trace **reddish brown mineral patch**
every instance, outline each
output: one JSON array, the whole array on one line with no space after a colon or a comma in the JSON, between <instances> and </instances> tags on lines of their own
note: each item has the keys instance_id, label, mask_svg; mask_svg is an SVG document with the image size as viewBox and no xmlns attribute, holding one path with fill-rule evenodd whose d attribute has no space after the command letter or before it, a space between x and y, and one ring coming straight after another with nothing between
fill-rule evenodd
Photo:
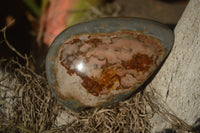
<instances>
[{"instance_id":1,"label":"reddish brown mineral patch","mask_svg":"<svg viewBox=\"0 0 200 133\"><path fill-rule=\"evenodd\" d=\"M119 76L117 76L113 70L107 69L105 70L104 70L100 77L100 78L97 79L83 78L83 82L82 84L88 91L89 92L96 96L98 96L100 94L106 94L110 92L110 89L112 89L115 82L119 82Z\"/></svg>"},{"instance_id":2,"label":"reddish brown mineral patch","mask_svg":"<svg viewBox=\"0 0 200 133\"><path fill-rule=\"evenodd\" d=\"M85 89L90 93L95 96L99 96L99 94L101 91L103 87L103 85L101 85L96 81L93 79L91 79L86 77L81 79L83 79L83 80L82 84Z\"/></svg>"},{"instance_id":3,"label":"reddish brown mineral patch","mask_svg":"<svg viewBox=\"0 0 200 133\"><path fill-rule=\"evenodd\" d=\"M153 63L151 58L147 55L143 54L136 54L135 56L134 54L132 59L128 61L126 68L131 69L135 69L137 71L141 71L145 72L149 70L151 64Z\"/></svg>"},{"instance_id":4,"label":"reddish brown mineral patch","mask_svg":"<svg viewBox=\"0 0 200 133\"><path fill-rule=\"evenodd\" d=\"M102 74L100 78L98 79L98 83L105 86L106 87L111 88L113 86L114 82L118 80L118 78L114 71L115 70L105 69Z\"/></svg>"},{"instance_id":5,"label":"reddish brown mineral patch","mask_svg":"<svg viewBox=\"0 0 200 133\"><path fill-rule=\"evenodd\" d=\"M71 44L76 43L82 41L79 39L72 39L74 40L70 40L69 42L65 42Z\"/></svg>"}]
</instances>

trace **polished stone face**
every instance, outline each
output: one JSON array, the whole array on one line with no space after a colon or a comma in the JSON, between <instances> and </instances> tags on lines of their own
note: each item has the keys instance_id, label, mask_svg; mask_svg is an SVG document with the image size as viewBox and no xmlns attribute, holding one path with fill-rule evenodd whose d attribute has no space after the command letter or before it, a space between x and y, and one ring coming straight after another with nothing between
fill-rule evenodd
<instances>
[{"instance_id":1,"label":"polished stone face","mask_svg":"<svg viewBox=\"0 0 200 133\"><path fill-rule=\"evenodd\" d=\"M154 72L165 56L165 52L160 42L155 38L143 34L139 32L131 31L121 31L123 32L107 33L97 33L77 35L67 39L60 48L56 57L54 67L54 74L56 75L57 85L55 86L58 95L62 100L71 99L75 100L86 106L96 106L106 102L112 97L126 92L135 90L136 89L149 78L150 75Z\"/></svg>"}]
</instances>

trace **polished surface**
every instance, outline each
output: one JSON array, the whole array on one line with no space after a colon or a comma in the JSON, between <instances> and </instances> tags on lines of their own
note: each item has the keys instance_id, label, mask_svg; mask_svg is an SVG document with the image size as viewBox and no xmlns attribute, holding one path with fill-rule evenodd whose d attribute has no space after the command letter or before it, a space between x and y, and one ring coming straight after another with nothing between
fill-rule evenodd
<instances>
[{"instance_id":1,"label":"polished surface","mask_svg":"<svg viewBox=\"0 0 200 133\"><path fill-rule=\"evenodd\" d=\"M173 35L171 31L165 27L163 29L162 24L142 19L121 19L108 18L102 20L85 23L69 28L60 35L54 42L49 51L46 64L47 76L53 92L57 99L66 106L75 111L79 111L86 107L100 106L109 105L124 99L130 95L149 78L170 51L173 42ZM172 36L172 39L165 42L164 37L168 37ZM90 24L97 25L94 27L86 27ZM139 20L144 25L142 26L139 25ZM154 34L153 30L157 30L156 34ZM163 33L163 36L157 33ZM148 21L148 25L144 24ZM82 29L79 29L81 25ZM78 30L80 33L76 33ZM138 28L139 30L134 30ZM136 20L136 22L132 21Z\"/></svg>"},{"instance_id":2,"label":"polished surface","mask_svg":"<svg viewBox=\"0 0 200 133\"><path fill-rule=\"evenodd\" d=\"M70 97L74 99L78 96L80 101L78 102L83 102L80 97L85 97L86 93L92 94L94 96L108 95L110 93L114 95L122 93L128 91L131 87L131 89L136 88L145 81L158 66L165 56L165 53L160 42L156 39L143 34L138 32L122 31L123 32L107 33L85 34L77 36L74 36L64 41L63 46L59 49L55 67L56 78L58 83L57 93L62 96L64 100ZM89 101L89 97L88 100L84 99L86 104L92 106L98 105L98 100L96 103ZM77 95L78 92L75 92L76 88L83 90L85 89L85 96L83 94ZM68 88L74 88L73 90L69 90L74 93L67 92ZM79 79L75 81L75 77Z\"/></svg>"}]
</instances>

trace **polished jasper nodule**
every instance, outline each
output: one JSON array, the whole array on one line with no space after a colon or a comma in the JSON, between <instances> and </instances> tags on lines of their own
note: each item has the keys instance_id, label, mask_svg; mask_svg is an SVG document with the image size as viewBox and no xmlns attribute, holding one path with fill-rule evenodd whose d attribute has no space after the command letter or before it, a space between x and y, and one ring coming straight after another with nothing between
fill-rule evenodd
<instances>
[{"instance_id":1,"label":"polished jasper nodule","mask_svg":"<svg viewBox=\"0 0 200 133\"><path fill-rule=\"evenodd\" d=\"M165 56L165 52L159 40L139 32L133 31L120 31L122 32L106 33L96 33L76 35L69 38L63 42L63 44L58 51L54 66L54 74L56 77L57 82L56 89L58 95L62 100L71 99L75 100L86 106L96 106L106 102L110 99L109 98L135 89L145 82L148 78L155 70L161 62Z\"/></svg>"}]
</instances>

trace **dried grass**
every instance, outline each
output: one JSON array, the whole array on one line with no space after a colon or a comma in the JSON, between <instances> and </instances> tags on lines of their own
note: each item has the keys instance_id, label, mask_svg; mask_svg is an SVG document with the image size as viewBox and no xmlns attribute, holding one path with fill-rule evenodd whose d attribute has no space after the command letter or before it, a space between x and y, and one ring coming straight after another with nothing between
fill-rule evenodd
<instances>
[{"instance_id":1,"label":"dried grass","mask_svg":"<svg viewBox=\"0 0 200 133\"><path fill-rule=\"evenodd\" d=\"M161 117L171 123L175 127L184 131L192 131L192 127L188 125L163 107L159 105L155 98L154 94L155 92L149 93L151 92L142 91L136 94L132 97L125 101L123 101L116 105L111 107L99 108L95 108L78 113L74 113L69 110L62 107L60 105L52 95L46 79L46 78L35 73L30 68L20 64L18 60L13 59L2 62L5 67L5 71L13 74L11 77L17 79L18 84L12 88L1 85L1 89L4 88L3 90L8 90L8 92L14 92L9 102L5 100L9 97L1 97L2 101L3 101L1 107L5 109L10 111L9 116L5 116L5 114L0 114L1 121L0 130L2 132L43 132L47 133L52 132L90 132L94 133L99 132L124 132L145 133L150 132L151 128L149 120L154 114L154 113L158 113ZM59 126L55 125L56 118L58 113L63 110L68 111L69 115L73 116L74 118L72 122ZM10 80L8 76L1 79L0 82L4 80ZM12 104L8 109L6 103Z\"/></svg>"},{"instance_id":2,"label":"dried grass","mask_svg":"<svg viewBox=\"0 0 200 133\"><path fill-rule=\"evenodd\" d=\"M146 92L141 92L137 94L133 97L126 101L121 102L113 107L97 108L84 111L80 113L74 113L69 110L69 114L74 116L75 118L73 122L57 127L55 125L56 116L60 110L65 110L57 102L52 96L46 78L35 73L28 67L21 65L16 59L12 59L2 64L5 65L7 72L13 73L13 78L18 79L16 87L8 90L14 92L12 96L12 102L8 102L12 104L10 111L11 117L3 117L6 118L2 121L1 130L3 132L11 132L15 131L20 132L59 132L63 131L70 132L150 132L150 128L149 119L152 115L153 112L149 113L146 110L146 105L148 104ZM10 88L5 88L5 86L0 86L6 89ZM5 105L1 107L6 108ZM6 102L5 98L1 98L5 100Z\"/></svg>"},{"instance_id":3,"label":"dried grass","mask_svg":"<svg viewBox=\"0 0 200 133\"><path fill-rule=\"evenodd\" d=\"M13 59L12 59L6 63L7 68L6 69L8 72L13 74L11 78L17 79L17 81L18 85L14 86L17 87L11 90L9 90L13 92L12 98L12 102L9 101L9 104L13 104L11 106L11 110L10 114L13 114L11 118L6 120L6 124L5 126L3 123L3 131L7 132L16 128L14 131L33 132L37 132L42 131L51 127L56 116L56 114L59 108L59 106L56 101L52 98L47 82L45 78L36 74L30 69L29 68L22 65L17 61ZM11 126L7 123L12 123Z\"/></svg>"}]
</instances>

